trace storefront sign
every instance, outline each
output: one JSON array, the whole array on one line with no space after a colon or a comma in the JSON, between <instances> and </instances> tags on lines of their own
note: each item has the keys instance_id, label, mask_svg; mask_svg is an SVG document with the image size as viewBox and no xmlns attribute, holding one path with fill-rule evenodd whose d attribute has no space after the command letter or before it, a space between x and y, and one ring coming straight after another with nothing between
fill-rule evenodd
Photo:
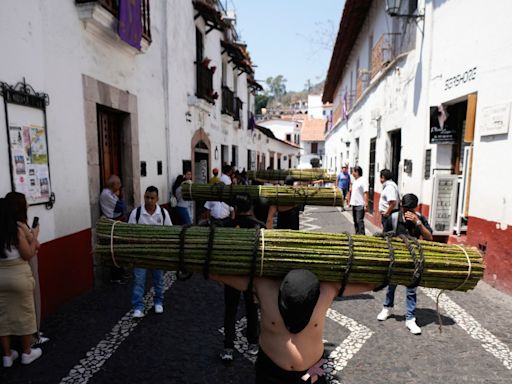
<instances>
[{"instance_id":1,"label":"storefront sign","mask_svg":"<svg viewBox=\"0 0 512 384\"><path fill-rule=\"evenodd\" d=\"M449 118L449 116L446 111L445 106L438 106L430 107L430 144L452 144L456 142L457 134L455 126Z\"/></svg>"},{"instance_id":2,"label":"storefront sign","mask_svg":"<svg viewBox=\"0 0 512 384\"><path fill-rule=\"evenodd\" d=\"M448 235L452 234L455 221L455 217L457 197L458 177L457 175L434 175L434 192L432 205L431 226L432 226L434 235Z\"/></svg>"},{"instance_id":3,"label":"storefront sign","mask_svg":"<svg viewBox=\"0 0 512 384\"><path fill-rule=\"evenodd\" d=\"M445 80L445 84L444 89L446 91L457 87L467 83L475 80L477 72L477 66L467 70L459 74L454 75L449 77Z\"/></svg>"},{"instance_id":4,"label":"storefront sign","mask_svg":"<svg viewBox=\"0 0 512 384\"><path fill-rule=\"evenodd\" d=\"M509 130L510 118L510 113L511 105L512 104L508 103L498 105L486 107L482 110L482 118L480 132L481 136L497 135L502 134L507 134Z\"/></svg>"}]
</instances>

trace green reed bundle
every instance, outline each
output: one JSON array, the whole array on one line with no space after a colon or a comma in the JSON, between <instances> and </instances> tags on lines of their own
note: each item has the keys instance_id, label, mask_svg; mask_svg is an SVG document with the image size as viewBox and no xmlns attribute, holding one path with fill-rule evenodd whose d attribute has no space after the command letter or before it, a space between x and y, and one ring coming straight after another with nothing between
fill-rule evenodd
<instances>
[{"instance_id":1,"label":"green reed bundle","mask_svg":"<svg viewBox=\"0 0 512 384\"><path fill-rule=\"evenodd\" d=\"M229 203L233 201L235 194L240 193L246 193L250 195L252 199L261 197L267 199L269 204L284 205L292 205L297 204L327 206L332 206L341 205L342 199L342 194L340 190L336 188L297 186L263 186L241 185L227 185L220 183L212 185L206 184L196 184L184 183L182 186L182 195L185 200L216 201L221 201Z\"/></svg>"},{"instance_id":2,"label":"green reed bundle","mask_svg":"<svg viewBox=\"0 0 512 384\"><path fill-rule=\"evenodd\" d=\"M106 264L115 261L118 265L169 270L203 271L207 263L210 272L218 274L250 275L254 267L255 276L282 277L289 271L296 268L304 268L313 271L321 281L341 281L350 259L352 264L348 278L349 282L382 283L387 281L402 285L409 285L421 266L419 285L426 287L465 291L472 289L483 276L484 268L481 256L476 249L424 241L415 242L398 238L389 239L367 236L285 230L265 230L226 228L166 226L154 226L119 223L103 218L98 221L96 231L97 237L96 252ZM411 256L411 252L416 255L416 264ZM390 269L390 254L394 260ZM418 264L421 255L423 263Z\"/></svg>"},{"instance_id":3,"label":"green reed bundle","mask_svg":"<svg viewBox=\"0 0 512 384\"><path fill-rule=\"evenodd\" d=\"M336 182L336 174L329 173L322 169L313 169L299 169L277 170L269 170L249 171L247 176L251 179L270 180L285 180L286 176L291 176L297 181L309 182L314 181L320 180L326 182Z\"/></svg>"}]
</instances>

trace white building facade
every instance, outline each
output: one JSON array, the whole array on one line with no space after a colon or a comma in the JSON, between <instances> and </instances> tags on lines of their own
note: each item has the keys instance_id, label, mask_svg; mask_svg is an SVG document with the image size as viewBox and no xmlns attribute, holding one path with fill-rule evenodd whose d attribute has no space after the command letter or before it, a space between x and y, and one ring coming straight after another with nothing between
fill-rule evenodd
<instances>
[{"instance_id":1,"label":"white building facade","mask_svg":"<svg viewBox=\"0 0 512 384\"><path fill-rule=\"evenodd\" d=\"M249 56L245 46L237 37L233 18L228 18L218 1L173 0L169 1L141 0L142 36L140 49L121 40L118 34L120 11L115 1L20 1L8 0L2 4L3 11L0 15L0 39L4 48L0 71L4 108L0 108L0 149L1 156L0 194L15 190L24 191L30 199L29 217L40 216L42 246L39 257L44 312L48 313L93 285L95 260L92 255L94 224L100 215L99 194L110 174L118 174L122 178L124 198L130 208L140 205L145 188L152 184L160 190L160 204L167 203L171 186L177 176L187 170L192 170L196 182L207 182L212 168L228 162L241 170L256 168L257 152L269 152L265 144L253 139L256 132L253 116L254 106L254 91L260 87L254 80Z\"/></svg>"},{"instance_id":2,"label":"white building facade","mask_svg":"<svg viewBox=\"0 0 512 384\"><path fill-rule=\"evenodd\" d=\"M333 124L326 137L326 156L335 159L337 168L347 160L351 166L360 165L369 181L370 192L370 219L377 223L381 220L377 209L381 188L378 172L386 167L392 171L402 193L414 193L420 198L420 209L430 220L435 234L447 241L468 243L483 250L487 267L485 279L504 291L512 292L512 180L502 168L512 160L512 137L510 125L512 55L510 50L512 31L508 26L507 16L512 10L512 3L500 1L500 13L475 0L421 1L403 4L400 14L415 15L410 18L391 16L386 12L385 1L362 0L346 2L323 96L323 102L333 101Z\"/></svg>"}]
</instances>

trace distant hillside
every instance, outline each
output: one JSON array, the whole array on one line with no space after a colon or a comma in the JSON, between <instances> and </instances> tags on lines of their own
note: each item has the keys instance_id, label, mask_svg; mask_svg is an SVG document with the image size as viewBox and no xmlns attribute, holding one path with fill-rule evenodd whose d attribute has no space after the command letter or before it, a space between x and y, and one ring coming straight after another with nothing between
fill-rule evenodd
<instances>
[{"instance_id":1,"label":"distant hillside","mask_svg":"<svg viewBox=\"0 0 512 384\"><path fill-rule=\"evenodd\" d=\"M302 91L290 91L285 94L281 98L278 103L273 99L269 101L268 107L276 106L280 103L280 107L285 109L290 107L294 103L300 100L307 101L308 94L322 94L324 86L325 81L320 82L320 83L313 85L309 89L305 89Z\"/></svg>"}]
</instances>

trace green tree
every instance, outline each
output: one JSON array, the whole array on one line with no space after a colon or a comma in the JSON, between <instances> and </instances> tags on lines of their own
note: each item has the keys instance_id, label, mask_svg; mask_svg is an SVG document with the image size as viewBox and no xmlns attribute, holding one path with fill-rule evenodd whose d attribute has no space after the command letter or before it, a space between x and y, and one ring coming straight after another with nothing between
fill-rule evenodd
<instances>
[{"instance_id":1,"label":"green tree","mask_svg":"<svg viewBox=\"0 0 512 384\"><path fill-rule=\"evenodd\" d=\"M286 84L287 80L285 79L283 75L279 75L275 77L268 77L265 82L267 86L267 90L270 95L276 100L280 100L282 96L286 95Z\"/></svg>"},{"instance_id":2,"label":"green tree","mask_svg":"<svg viewBox=\"0 0 512 384\"><path fill-rule=\"evenodd\" d=\"M255 100L256 114L261 114L261 110L262 108L266 108L268 103L271 98L269 95L261 94L257 94Z\"/></svg>"}]
</instances>

